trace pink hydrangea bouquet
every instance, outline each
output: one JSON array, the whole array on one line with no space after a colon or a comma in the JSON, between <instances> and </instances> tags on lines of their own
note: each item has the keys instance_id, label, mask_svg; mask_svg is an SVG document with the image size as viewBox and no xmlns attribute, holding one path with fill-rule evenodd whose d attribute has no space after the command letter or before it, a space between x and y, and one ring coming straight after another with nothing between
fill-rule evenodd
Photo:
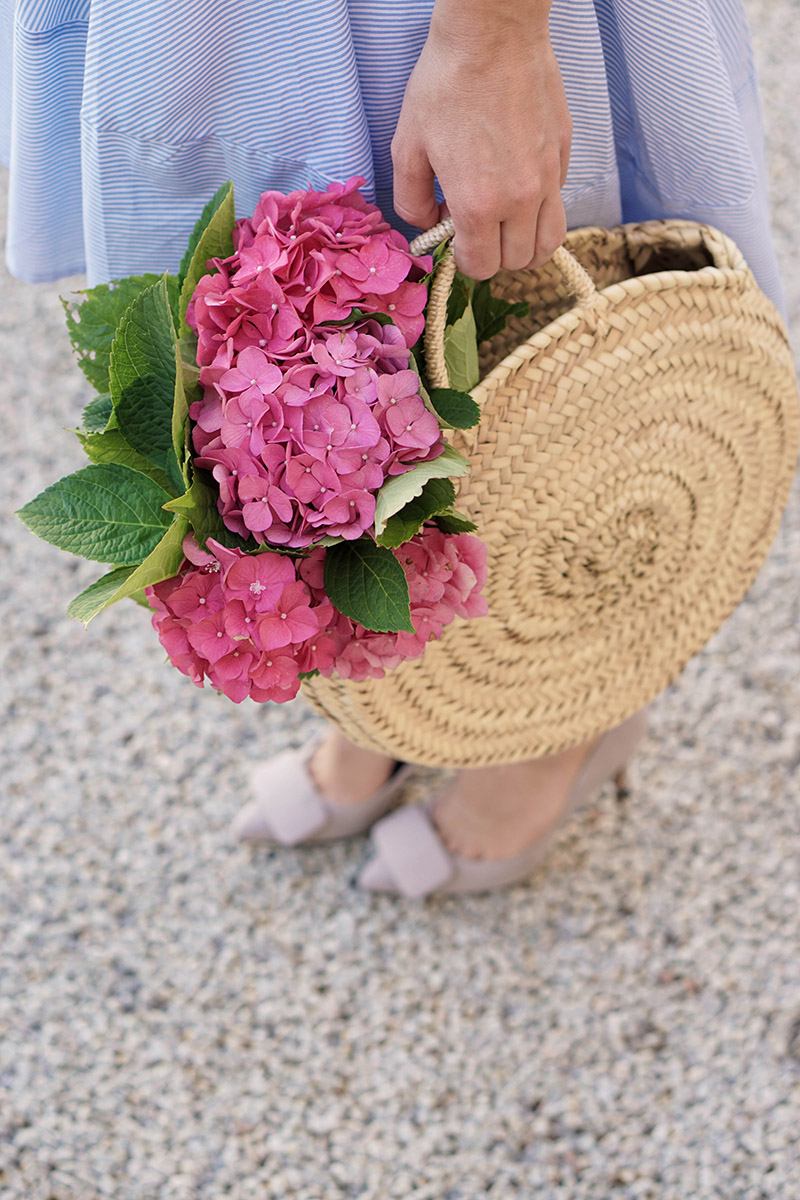
<instances>
[{"instance_id":1,"label":"pink hydrangea bouquet","mask_svg":"<svg viewBox=\"0 0 800 1200\"><path fill-rule=\"evenodd\" d=\"M78 436L91 464L46 489L18 514L33 532L67 551L109 565L111 570L72 601L67 612L86 623L119 599L131 597L152 609L152 623L171 662L201 688L206 681L233 700L284 701L295 697L303 679L318 673L364 681L419 656L455 617L472 618L485 614L486 553L469 519L455 510L455 480L469 464L445 439L445 431L474 425L480 413L468 390L477 382L477 344L500 329L515 307L492 297L488 286L457 276L448 311L446 350L453 389L428 389L421 346L429 283L438 253L420 258L359 192L359 178L321 192L264 193L250 219L235 220L232 185L224 185L208 204L195 227L178 275L137 275L89 289L80 303L66 303L68 329L82 369L99 394L85 407Z\"/></svg>"}]
</instances>

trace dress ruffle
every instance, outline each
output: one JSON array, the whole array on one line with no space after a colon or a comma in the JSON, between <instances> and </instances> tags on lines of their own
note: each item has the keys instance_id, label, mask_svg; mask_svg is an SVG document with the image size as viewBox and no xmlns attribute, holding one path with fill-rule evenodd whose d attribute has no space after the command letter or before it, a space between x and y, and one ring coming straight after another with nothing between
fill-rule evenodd
<instances>
[{"instance_id":1,"label":"dress ruffle","mask_svg":"<svg viewBox=\"0 0 800 1200\"><path fill-rule=\"evenodd\" d=\"M426 38L434 0L247 0L131 0L121 7L116 0L0 0L0 150L11 168L7 260L11 273L35 283L86 270L90 284L144 270L174 269L205 200L229 177L234 181L240 215L249 214L262 190L318 187L360 173L367 181L367 192L392 219L391 142L407 80ZM554 0L550 33L563 76L574 128L569 174L563 192L570 227L675 216L709 222L735 238L765 291L781 305L781 286L770 236L757 82L748 29L740 0Z\"/></svg>"}]
</instances>

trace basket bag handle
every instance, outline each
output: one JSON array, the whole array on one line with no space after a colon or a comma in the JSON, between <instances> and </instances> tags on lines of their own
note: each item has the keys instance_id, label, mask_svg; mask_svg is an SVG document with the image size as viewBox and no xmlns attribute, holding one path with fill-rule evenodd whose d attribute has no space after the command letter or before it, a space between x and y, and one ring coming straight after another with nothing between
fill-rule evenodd
<instances>
[{"instance_id":1,"label":"basket bag handle","mask_svg":"<svg viewBox=\"0 0 800 1200\"><path fill-rule=\"evenodd\" d=\"M429 380L433 387L446 389L449 385L444 349L448 297L456 271L452 248L448 248L439 265L431 284L427 309L424 339L425 357ZM570 291L583 308L590 309L595 306L599 294L591 277L579 261L562 245L555 251L552 260ZM448 217L418 237L409 245L412 255L424 254L455 233L452 217Z\"/></svg>"}]
</instances>

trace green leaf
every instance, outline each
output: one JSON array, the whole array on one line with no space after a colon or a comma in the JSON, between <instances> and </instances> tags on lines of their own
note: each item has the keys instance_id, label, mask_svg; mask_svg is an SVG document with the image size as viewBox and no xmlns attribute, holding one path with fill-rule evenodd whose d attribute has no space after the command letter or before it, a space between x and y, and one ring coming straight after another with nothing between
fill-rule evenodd
<instances>
[{"instance_id":1,"label":"green leaf","mask_svg":"<svg viewBox=\"0 0 800 1200\"><path fill-rule=\"evenodd\" d=\"M226 201L233 185L229 182L225 182L217 191L205 206L193 229L187 248L180 265L178 277L179 287L182 285L189 271L195 252L202 237L213 218Z\"/></svg>"},{"instance_id":2,"label":"green leaf","mask_svg":"<svg viewBox=\"0 0 800 1200\"><path fill-rule=\"evenodd\" d=\"M93 617L104 608L106 604L136 568L132 566L114 568L108 573L93 583L71 601L67 608L67 615L82 622L86 626Z\"/></svg>"},{"instance_id":3,"label":"green leaf","mask_svg":"<svg viewBox=\"0 0 800 1200\"><path fill-rule=\"evenodd\" d=\"M358 321L369 320L373 320L382 326L395 324L393 320L388 314L381 312L370 312L357 308L353 308L347 317L337 321L324 321L325 327L344 327L352 324Z\"/></svg>"},{"instance_id":4,"label":"green leaf","mask_svg":"<svg viewBox=\"0 0 800 1200\"><path fill-rule=\"evenodd\" d=\"M446 329L444 340L445 361L451 388L467 393L479 382L479 371L476 324L472 308L468 306L460 317Z\"/></svg>"},{"instance_id":5,"label":"green leaf","mask_svg":"<svg viewBox=\"0 0 800 1200\"><path fill-rule=\"evenodd\" d=\"M401 545L411 539L431 517L450 508L455 501L455 488L450 479L436 479L427 481L419 496L414 498L397 513L388 518L384 531L377 538L378 544L394 548Z\"/></svg>"},{"instance_id":6,"label":"green leaf","mask_svg":"<svg viewBox=\"0 0 800 1200\"><path fill-rule=\"evenodd\" d=\"M446 325L450 325L456 322L463 314L470 302L472 289L475 282L457 271L451 284L450 292L448 296Z\"/></svg>"},{"instance_id":7,"label":"green leaf","mask_svg":"<svg viewBox=\"0 0 800 1200\"><path fill-rule=\"evenodd\" d=\"M179 298L179 282L177 276L167 273L161 277L165 279L167 290L168 302L176 334L179 328L178 312Z\"/></svg>"},{"instance_id":8,"label":"green leaf","mask_svg":"<svg viewBox=\"0 0 800 1200\"><path fill-rule=\"evenodd\" d=\"M432 408L439 418L442 425L449 428L462 429L470 428L479 423L480 419L480 408L473 398L467 393L450 388L431 389L429 397Z\"/></svg>"},{"instance_id":9,"label":"green leaf","mask_svg":"<svg viewBox=\"0 0 800 1200\"><path fill-rule=\"evenodd\" d=\"M408 365L409 369L413 369L420 377L421 381L425 380L424 369L424 332L411 349L411 355Z\"/></svg>"},{"instance_id":10,"label":"green leaf","mask_svg":"<svg viewBox=\"0 0 800 1200\"><path fill-rule=\"evenodd\" d=\"M525 318L529 314L530 306L526 301L510 302L492 295L490 281L486 280L477 285L472 295L472 305L475 318L477 341L479 345L495 336L505 328L509 317Z\"/></svg>"},{"instance_id":11,"label":"green leaf","mask_svg":"<svg viewBox=\"0 0 800 1200\"><path fill-rule=\"evenodd\" d=\"M192 451L188 421L189 408L194 401L202 398L202 391L199 385L199 377L200 369L197 363L197 338L193 332L187 328L187 332L178 341L176 349L177 359L175 391L172 419L172 442L186 488L191 484L191 470L190 463Z\"/></svg>"},{"instance_id":12,"label":"green leaf","mask_svg":"<svg viewBox=\"0 0 800 1200\"><path fill-rule=\"evenodd\" d=\"M212 537L226 547L256 551L260 548L254 538L244 539L226 528L218 509L218 494L208 473L195 468L191 486L183 495L171 500L164 506L167 511L179 514L186 519L193 530L199 545L204 548L208 538Z\"/></svg>"},{"instance_id":13,"label":"green leaf","mask_svg":"<svg viewBox=\"0 0 800 1200\"><path fill-rule=\"evenodd\" d=\"M175 491L164 472L150 463L127 443L119 429L110 429L105 432L86 434L78 430L77 435L89 459L95 464L116 463L130 469L138 471L152 479L169 494Z\"/></svg>"},{"instance_id":14,"label":"green leaf","mask_svg":"<svg viewBox=\"0 0 800 1200\"><path fill-rule=\"evenodd\" d=\"M403 474L391 477L379 490L376 497L375 526L376 537L381 535L389 518L402 509L414 498L420 495L426 483L431 479L460 477L468 471L469 465L467 459L448 444L440 456L428 462L419 464Z\"/></svg>"},{"instance_id":15,"label":"green leaf","mask_svg":"<svg viewBox=\"0 0 800 1200\"><path fill-rule=\"evenodd\" d=\"M55 483L22 508L17 514L33 533L61 549L91 560L123 566L139 563L149 555L164 535L172 517L161 506L171 498L161 487L141 473L116 464L89 466Z\"/></svg>"},{"instance_id":16,"label":"green leaf","mask_svg":"<svg viewBox=\"0 0 800 1200\"><path fill-rule=\"evenodd\" d=\"M68 614L82 621L85 627L100 612L122 599L130 597L149 609L144 589L176 575L184 559L182 544L189 527L188 522L178 515L173 521L166 533L146 559L136 568L118 568L93 585L73 601L67 610ZM117 584L112 591L110 584L114 576L119 576ZM97 594L88 602L92 589L97 589Z\"/></svg>"},{"instance_id":17,"label":"green leaf","mask_svg":"<svg viewBox=\"0 0 800 1200\"><path fill-rule=\"evenodd\" d=\"M302 681L308 680L316 677L320 675L319 669L313 669L307 672L303 672L299 673L298 678L301 682Z\"/></svg>"},{"instance_id":18,"label":"green leaf","mask_svg":"<svg viewBox=\"0 0 800 1200\"><path fill-rule=\"evenodd\" d=\"M164 536L147 557L132 573L113 596L108 599L102 608L106 608L124 598L131 597L140 602L139 595L146 588L176 575L184 559L182 544L184 538L189 531L189 524L182 516L177 516ZM144 604L149 607L145 597Z\"/></svg>"},{"instance_id":19,"label":"green leaf","mask_svg":"<svg viewBox=\"0 0 800 1200\"><path fill-rule=\"evenodd\" d=\"M176 370L170 432L172 448L180 471L183 484L188 485L191 479L189 465L191 451L189 440L188 420L189 408L195 388L187 388L184 379L182 362L179 349L176 344Z\"/></svg>"},{"instance_id":20,"label":"green leaf","mask_svg":"<svg viewBox=\"0 0 800 1200\"><path fill-rule=\"evenodd\" d=\"M164 277L138 295L122 319L112 345L110 357L110 385L117 425L130 446L167 475L178 493L183 484L172 440L173 412L176 396L177 380L176 335L169 307L166 281Z\"/></svg>"},{"instance_id":21,"label":"green leaf","mask_svg":"<svg viewBox=\"0 0 800 1200\"><path fill-rule=\"evenodd\" d=\"M182 263L182 278L179 302L180 327L183 328L187 309L200 278L208 273L207 262L213 258L226 258L233 253L232 235L235 223L233 183L226 183L216 194L211 203L215 207L195 244L184 271Z\"/></svg>"},{"instance_id":22,"label":"green leaf","mask_svg":"<svg viewBox=\"0 0 800 1200\"><path fill-rule=\"evenodd\" d=\"M440 263L450 249L452 239L448 237L438 244L432 252L432 270L421 277L420 282L424 283L428 289L433 277Z\"/></svg>"},{"instance_id":23,"label":"green leaf","mask_svg":"<svg viewBox=\"0 0 800 1200\"><path fill-rule=\"evenodd\" d=\"M105 394L97 397L88 403L85 407L82 414L82 429L88 433L98 433L106 430L113 411L113 405L110 394Z\"/></svg>"},{"instance_id":24,"label":"green leaf","mask_svg":"<svg viewBox=\"0 0 800 1200\"><path fill-rule=\"evenodd\" d=\"M430 402L430 398L423 372L423 368L420 361L421 355L415 350L413 350L408 364L408 368L415 371L419 378L419 388L421 397L427 408L436 415L433 407ZM416 345L419 348L421 344L421 338Z\"/></svg>"},{"instance_id":25,"label":"green leaf","mask_svg":"<svg viewBox=\"0 0 800 1200\"><path fill-rule=\"evenodd\" d=\"M193 331L188 330L178 341L178 349L180 368L185 388L189 390L199 383L200 367L197 362L197 354L198 340Z\"/></svg>"},{"instance_id":26,"label":"green leaf","mask_svg":"<svg viewBox=\"0 0 800 1200\"><path fill-rule=\"evenodd\" d=\"M157 283L160 277L153 274L139 275L108 283L74 294L87 296L79 305L62 298L70 340L78 356L78 364L91 384L101 393L110 392L109 375L111 347L120 321L131 304L142 291Z\"/></svg>"},{"instance_id":27,"label":"green leaf","mask_svg":"<svg viewBox=\"0 0 800 1200\"><path fill-rule=\"evenodd\" d=\"M185 493L169 501L165 506L166 511L179 514L187 520L194 532L199 545L203 548L208 537L215 537L222 520L217 507L217 497L212 487L207 481L206 473L196 469L191 485Z\"/></svg>"},{"instance_id":28,"label":"green leaf","mask_svg":"<svg viewBox=\"0 0 800 1200\"><path fill-rule=\"evenodd\" d=\"M332 603L339 611L367 629L380 632L415 631L411 621L408 585L403 568L389 549L377 545L367 536L330 548L326 554L324 568L324 582L325 590Z\"/></svg>"},{"instance_id":29,"label":"green leaf","mask_svg":"<svg viewBox=\"0 0 800 1200\"><path fill-rule=\"evenodd\" d=\"M477 529L477 525L467 517L453 509L449 509L433 516L433 521L443 532L455 534L465 532L472 532Z\"/></svg>"}]
</instances>

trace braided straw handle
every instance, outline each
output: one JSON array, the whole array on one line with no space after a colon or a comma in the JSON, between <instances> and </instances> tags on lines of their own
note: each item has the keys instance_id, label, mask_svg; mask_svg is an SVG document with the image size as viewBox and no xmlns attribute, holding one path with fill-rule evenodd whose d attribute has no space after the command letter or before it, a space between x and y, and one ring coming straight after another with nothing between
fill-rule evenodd
<instances>
[{"instance_id":1,"label":"braided straw handle","mask_svg":"<svg viewBox=\"0 0 800 1200\"><path fill-rule=\"evenodd\" d=\"M426 366L430 383L437 388L447 388L449 384L444 348L448 297L457 268L451 248L441 260L431 285L426 314L424 341ZM597 301L598 293L592 278L572 254L562 246L555 251L552 259L579 305L590 310ZM452 238L455 232L453 219L449 217L419 236L409 245L412 255L421 255L434 248L446 238Z\"/></svg>"}]
</instances>

